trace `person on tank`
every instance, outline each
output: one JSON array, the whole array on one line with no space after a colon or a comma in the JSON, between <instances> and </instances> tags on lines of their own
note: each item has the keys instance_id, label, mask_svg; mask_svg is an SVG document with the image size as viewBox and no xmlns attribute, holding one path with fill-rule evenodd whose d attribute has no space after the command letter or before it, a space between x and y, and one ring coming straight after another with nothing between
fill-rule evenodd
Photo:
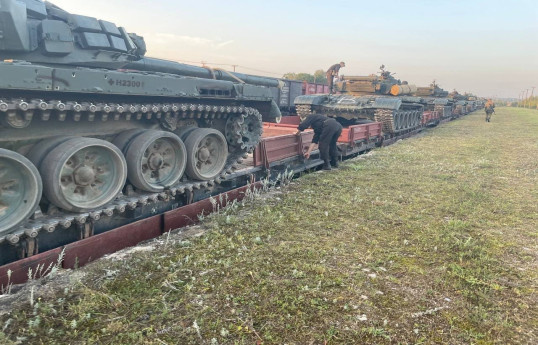
<instances>
[{"instance_id":1,"label":"person on tank","mask_svg":"<svg viewBox=\"0 0 538 345\"><path fill-rule=\"evenodd\" d=\"M494 102L490 99L489 98L485 105L486 121L486 122L490 122L492 114L494 113L495 106Z\"/></svg>"},{"instance_id":2,"label":"person on tank","mask_svg":"<svg viewBox=\"0 0 538 345\"><path fill-rule=\"evenodd\" d=\"M333 88L334 78L338 76L340 68L345 67L345 63L344 62L340 62L340 63L332 65L326 72L326 76L328 84L329 92L331 95L333 92Z\"/></svg>"},{"instance_id":3,"label":"person on tank","mask_svg":"<svg viewBox=\"0 0 538 345\"><path fill-rule=\"evenodd\" d=\"M298 135L307 128L312 128L314 131L314 136L310 145L306 153L304 153L305 158L309 158L316 145L319 144L320 158L324 161L323 170L331 170L331 165L336 168L338 167L338 154L337 141L342 132L342 127L334 118L330 118L323 115L315 114L311 115L307 116L305 120L299 124L297 134Z\"/></svg>"}]
</instances>

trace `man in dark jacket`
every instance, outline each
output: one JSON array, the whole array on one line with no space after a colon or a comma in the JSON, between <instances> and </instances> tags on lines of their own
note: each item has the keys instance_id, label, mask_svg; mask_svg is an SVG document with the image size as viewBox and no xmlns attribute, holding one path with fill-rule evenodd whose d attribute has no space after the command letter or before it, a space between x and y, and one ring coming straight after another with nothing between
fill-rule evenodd
<instances>
[{"instance_id":1,"label":"man in dark jacket","mask_svg":"<svg viewBox=\"0 0 538 345\"><path fill-rule=\"evenodd\" d=\"M333 83L334 77L338 76L340 67L345 67L345 63L343 62L338 63L340 64L335 64L333 65L327 70L326 75L327 80L329 89L329 93L332 94L333 92Z\"/></svg>"},{"instance_id":2,"label":"man in dark jacket","mask_svg":"<svg viewBox=\"0 0 538 345\"><path fill-rule=\"evenodd\" d=\"M326 117L325 115L313 114L306 117L306 118L298 127L298 134L308 128L312 128L314 131L314 136L310 145L307 151L304 155L308 160L312 151L319 142L320 157L324 162L323 170L331 170L331 165L336 168L338 167L338 156L337 141L342 132L342 127L335 119Z\"/></svg>"}]
</instances>

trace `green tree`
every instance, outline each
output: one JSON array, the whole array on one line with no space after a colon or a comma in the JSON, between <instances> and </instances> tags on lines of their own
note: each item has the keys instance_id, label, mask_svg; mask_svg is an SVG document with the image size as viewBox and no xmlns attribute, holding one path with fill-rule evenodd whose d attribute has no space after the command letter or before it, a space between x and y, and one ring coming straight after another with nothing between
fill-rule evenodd
<instances>
[{"instance_id":1,"label":"green tree","mask_svg":"<svg viewBox=\"0 0 538 345\"><path fill-rule=\"evenodd\" d=\"M297 80L297 74L292 72L287 72L289 73L284 74L282 78L285 79L293 80Z\"/></svg>"},{"instance_id":2,"label":"green tree","mask_svg":"<svg viewBox=\"0 0 538 345\"><path fill-rule=\"evenodd\" d=\"M304 73L305 72L296 73L290 72L283 75L284 80L285 79L296 80L306 81L310 83L322 83L326 84L327 82L326 76L324 71L320 69L315 71L314 74Z\"/></svg>"},{"instance_id":3,"label":"green tree","mask_svg":"<svg viewBox=\"0 0 538 345\"><path fill-rule=\"evenodd\" d=\"M314 76L315 80L316 83L320 83L327 84L326 72L324 70L320 69L314 72Z\"/></svg>"}]
</instances>

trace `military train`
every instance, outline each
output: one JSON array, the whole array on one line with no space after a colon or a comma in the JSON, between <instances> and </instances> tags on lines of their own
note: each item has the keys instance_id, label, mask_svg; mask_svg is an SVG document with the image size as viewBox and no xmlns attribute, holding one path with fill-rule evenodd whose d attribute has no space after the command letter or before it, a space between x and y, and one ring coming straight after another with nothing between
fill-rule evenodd
<instances>
[{"instance_id":1,"label":"military train","mask_svg":"<svg viewBox=\"0 0 538 345\"><path fill-rule=\"evenodd\" d=\"M0 0L0 194L0 264L39 252L37 236L43 250L91 236L95 232L108 230L157 213L161 213L189 203L195 191L204 191L199 198L211 195L211 189L227 180L260 142L263 128L262 122L278 122L284 112L305 115L316 112L335 117L347 124L374 121L382 122L386 134L395 135L418 127L424 109L443 110L451 114L456 106L435 84L429 88L416 88L394 78L383 69L381 76L347 77L338 83L340 94L328 95L326 86L318 85L313 89L301 82L281 80L189 65L147 57L144 39L108 21L70 13L50 3L39 0ZM469 109L463 98L456 102L465 102L458 109L464 115ZM5 251L2 246L18 249ZM65 231L60 234L51 234L60 229Z\"/></svg>"},{"instance_id":2,"label":"military train","mask_svg":"<svg viewBox=\"0 0 538 345\"><path fill-rule=\"evenodd\" d=\"M419 87L397 79L381 65L379 75L359 76L343 76L336 84L336 94L328 94L305 95L295 98L295 104L298 116L304 117L312 113L318 113L335 118L344 125L350 125L368 121L374 121L383 123L383 132L390 134L396 134L406 132L417 128L423 123L422 118L425 111L434 113L440 118L447 118L457 114L462 115L474 109L474 105L466 99L456 99L464 104L465 110L458 113L454 111L455 106L453 97L449 98L448 92L441 89L433 82L429 87Z\"/></svg>"}]
</instances>

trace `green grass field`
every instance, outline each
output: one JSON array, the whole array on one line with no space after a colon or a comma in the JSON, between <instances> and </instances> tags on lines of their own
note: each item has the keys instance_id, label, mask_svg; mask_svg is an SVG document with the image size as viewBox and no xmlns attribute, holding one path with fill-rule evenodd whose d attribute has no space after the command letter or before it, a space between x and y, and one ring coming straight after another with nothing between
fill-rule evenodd
<instances>
[{"instance_id":1,"label":"green grass field","mask_svg":"<svg viewBox=\"0 0 538 345\"><path fill-rule=\"evenodd\" d=\"M204 235L187 239L165 236L153 251L140 251L121 261L103 260L84 268L81 281L38 299L28 294L28 302L0 318L0 342L28 344L438 344L538 344L537 262L538 252L538 111L500 107L487 124L483 110L345 163L338 171L307 174L269 197L258 197L252 204L223 210L203 221Z\"/></svg>"}]
</instances>

